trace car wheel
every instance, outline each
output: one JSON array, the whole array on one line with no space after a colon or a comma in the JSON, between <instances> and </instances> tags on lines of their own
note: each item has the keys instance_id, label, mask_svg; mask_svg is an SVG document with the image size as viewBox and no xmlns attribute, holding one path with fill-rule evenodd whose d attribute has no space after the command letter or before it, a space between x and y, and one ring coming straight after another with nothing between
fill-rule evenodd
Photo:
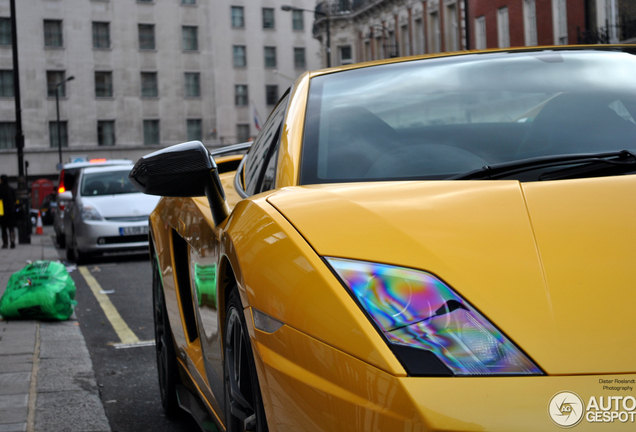
<instances>
[{"instance_id":1,"label":"car wheel","mask_svg":"<svg viewBox=\"0 0 636 432\"><path fill-rule=\"evenodd\" d=\"M266 432L268 429L252 350L243 312L243 308L237 290L233 289L228 298L227 304L224 340L224 371L226 414L226 428L227 432L244 431Z\"/></svg>"},{"instance_id":2,"label":"car wheel","mask_svg":"<svg viewBox=\"0 0 636 432\"><path fill-rule=\"evenodd\" d=\"M73 232L70 244L66 244L66 259L73 262L77 265L81 265L85 264L89 261L90 255L86 253L80 252L77 245L77 241L74 233Z\"/></svg>"},{"instance_id":3,"label":"car wheel","mask_svg":"<svg viewBox=\"0 0 636 432\"><path fill-rule=\"evenodd\" d=\"M60 231L55 230L56 240L57 243L60 248L65 248L65 239L64 235L59 232Z\"/></svg>"},{"instance_id":4,"label":"car wheel","mask_svg":"<svg viewBox=\"0 0 636 432\"><path fill-rule=\"evenodd\" d=\"M74 242L74 240L70 242L64 242L65 244L66 257L68 261L74 261L75 259L74 251L72 245Z\"/></svg>"},{"instance_id":5,"label":"car wheel","mask_svg":"<svg viewBox=\"0 0 636 432\"><path fill-rule=\"evenodd\" d=\"M161 400L164 412L169 417L175 417L181 412L178 402L176 387L180 382L177 361L174 344L167 313L160 274L154 256L153 259L153 277L152 281L154 313L154 321L156 356L158 374Z\"/></svg>"}]
</instances>

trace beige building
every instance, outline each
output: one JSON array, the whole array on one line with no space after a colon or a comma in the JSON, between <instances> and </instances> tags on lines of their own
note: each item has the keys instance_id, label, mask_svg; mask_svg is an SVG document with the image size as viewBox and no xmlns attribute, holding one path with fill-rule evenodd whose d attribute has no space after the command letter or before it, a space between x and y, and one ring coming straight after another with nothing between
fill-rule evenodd
<instances>
[{"instance_id":1,"label":"beige building","mask_svg":"<svg viewBox=\"0 0 636 432\"><path fill-rule=\"evenodd\" d=\"M310 0L32 0L16 2L16 8L24 152L30 178L46 175L55 177L58 160L58 138L56 116L56 84L75 78L59 86L60 132L64 162L82 158L127 158L133 160L160 148L188 140L199 139L210 148L243 141L255 135L279 97L302 72L320 67L319 44L312 36L312 14L300 11L282 11L280 5L289 4L298 8L314 9L315 2ZM15 144L15 117L9 0L0 0L0 164L2 172L14 177L18 171Z\"/></svg>"},{"instance_id":2,"label":"beige building","mask_svg":"<svg viewBox=\"0 0 636 432\"><path fill-rule=\"evenodd\" d=\"M329 28L331 51L331 65L335 66L364 61L421 54L462 50L466 48L466 38L464 0L326 0L316 2L319 13L313 34L322 42L323 52L326 51L327 35L327 28Z\"/></svg>"}]
</instances>

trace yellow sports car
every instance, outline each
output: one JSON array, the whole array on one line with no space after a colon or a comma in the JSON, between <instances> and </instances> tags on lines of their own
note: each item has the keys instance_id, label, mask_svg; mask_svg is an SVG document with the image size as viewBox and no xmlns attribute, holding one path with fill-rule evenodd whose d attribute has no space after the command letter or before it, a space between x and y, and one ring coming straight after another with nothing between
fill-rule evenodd
<instances>
[{"instance_id":1,"label":"yellow sports car","mask_svg":"<svg viewBox=\"0 0 636 432\"><path fill-rule=\"evenodd\" d=\"M130 177L142 192L164 196L149 219L158 369L162 400L167 415L182 408L193 414L203 429L235 431L546 431L576 426L578 430L635 429L636 419L636 211L636 46L589 46L458 53L387 60L309 72L301 76L277 104L246 156L225 154L246 146L231 147L212 154L199 142L183 143L145 156L135 165Z\"/></svg>"}]
</instances>

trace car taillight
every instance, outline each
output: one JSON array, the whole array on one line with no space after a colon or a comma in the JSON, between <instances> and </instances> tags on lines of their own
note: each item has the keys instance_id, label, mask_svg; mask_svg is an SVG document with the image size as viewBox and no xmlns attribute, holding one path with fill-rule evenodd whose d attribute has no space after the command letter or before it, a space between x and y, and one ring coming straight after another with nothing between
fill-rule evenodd
<instances>
[{"instance_id":1,"label":"car taillight","mask_svg":"<svg viewBox=\"0 0 636 432\"><path fill-rule=\"evenodd\" d=\"M66 188L65 190L64 180L65 170L62 170L60 174L58 189L58 193L62 193L65 192Z\"/></svg>"},{"instance_id":2,"label":"car taillight","mask_svg":"<svg viewBox=\"0 0 636 432\"><path fill-rule=\"evenodd\" d=\"M65 205L64 203L60 203L58 206L59 210L62 211L65 209Z\"/></svg>"}]
</instances>

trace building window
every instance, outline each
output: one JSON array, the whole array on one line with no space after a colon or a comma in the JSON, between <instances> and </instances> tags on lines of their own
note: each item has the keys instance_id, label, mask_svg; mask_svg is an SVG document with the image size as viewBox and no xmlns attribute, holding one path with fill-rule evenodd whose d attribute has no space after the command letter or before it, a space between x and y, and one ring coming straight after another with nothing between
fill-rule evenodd
<instances>
[{"instance_id":1,"label":"building window","mask_svg":"<svg viewBox=\"0 0 636 432\"><path fill-rule=\"evenodd\" d=\"M14 89L13 70L0 70L0 97L14 97Z\"/></svg>"},{"instance_id":2,"label":"building window","mask_svg":"<svg viewBox=\"0 0 636 432\"><path fill-rule=\"evenodd\" d=\"M248 86L246 85L236 85L235 88L235 105L240 106L247 106L248 104Z\"/></svg>"},{"instance_id":3,"label":"building window","mask_svg":"<svg viewBox=\"0 0 636 432\"><path fill-rule=\"evenodd\" d=\"M65 81L65 71L47 71L47 97L56 97L57 84ZM59 97L66 97L66 83L59 86Z\"/></svg>"},{"instance_id":4,"label":"building window","mask_svg":"<svg viewBox=\"0 0 636 432\"><path fill-rule=\"evenodd\" d=\"M509 19L508 10L507 6L502 8L498 9L497 14L498 36L498 46L501 48L505 48L510 46L509 25Z\"/></svg>"},{"instance_id":5,"label":"building window","mask_svg":"<svg viewBox=\"0 0 636 432\"><path fill-rule=\"evenodd\" d=\"M277 104L279 98L278 93L278 85L266 85L266 104L270 106L276 105L276 102Z\"/></svg>"},{"instance_id":6,"label":"building window","mask_svg":"<svg viewBox=\"0 0 636 432\"><path fill-rule=\"evenodd\" d=\"M555 8L554 10L555 18L555 22L556 44L561 45L568 44L567 21L567 13L566 0L557 0L553 4Z\"/></svg>"},{"instance_id":7,"label":"building window","mask_svg":"<svg viewBox=\"0 0 636 432\"><path fill-rule=\"evenodd\" d=\"M342 46L338 47L340 65L347 65L352 63L352 52L350 44L345 46Z\"/></svg>"},{"instance_id":8,"label":"building window","mask_svg":"<svg viewBox=\"0 0 636 432\"><path fill-rule=\"evenodd\" d=\"M486 17L482 16L475 19L475 37L476 49L487 49L486 32L486 23L485 18Z\"/></svg>"},{"instance_id":9,"label":"building window","mask_svg":"<svg viewBox=\"0 0 636 432\"><path fill-rule=\"evenodd\" d=\"M246 67L246 47L244 46L240 46L237 45L233 46L233 63L234 67Z\"/></svg>"},{"instance_id":10,"label":"building window","mask_svg":"<svg viewBox=\"0 0 636 432\"><path fill-rule=\"evenodd\" d=\"M526 46L535 46L538 44L537 35L536 14L535 0L524 0L524 21L525 43Z\"/></svg>"},{"instance_id":11,"label":"building window","mask_svg":"<svg viewBox=\"0 0 636 432\"><path fill-rule=\"evenodd\" d=\"M440 29L439 16L437 12L431 14L431 30L432 34L431 34L433 45L433 53L437 53L441 52L441 38Z\"/></svg>"},{"instance_id":12,"label":"building window","mask_svg":"<svg viewBox=\"0 0 636 432\"><path fill-rule=\"evenodd\" d=\"M197 26L182 26L182 43L184 51L194 51L198 50L198 43Z\"/></svg>"},{"instance_id":13,"label":"building window","mask_svg":"<svg viewBox=\"0 0 636 432\"><path fill-rule=\"evenodd\" d=\"M294 48L294 64L295 68L300 68L304 69L306 67L305 48Z\"/></svg>"},{"instance_id":14,"label":"building window","mask_svg":"<svg viewBox=\"0 0 636 432\"><path fill-rule=\"evenodd\" d=\"M97 126L98 146L115 146L115 122L111 120L106 121L98 121Z\"/></svg>"},{"instance_id":15,"label":"building window","mask_svg":"<svg viewBox=\"0 0 636 432\"><path fill-rule=\"evenodd\" d=\"M160 144L160 137L159 120L144 120L143 123L144 145L156 145Z\"/></svg>"},{"instance_id":16,"label":"building window","mask_svg":"<svg viewBox=\"0 0 636 432\"><path fill-rule=\"evenodd\" d=\"M202 119L187 119L187 141L202 141Z\"/></svg>"},{"instance_id":17,"label":"building window","mask_svg":"<svg viewBox=\"0 0 636 432\"><path fill-rule=\"evenodd\" d=\"M244 8L241 6L232 6L231 9L231 23L233 28L243 28L245 27L244 18Z\"/></svg>"},{"instance_id":18,"label":"building window","mask_svg":"<svg viewBox=\"0 0 636 432\"><path fill-rule=\"evenodd\" d=\"M423 23L422 19L416 19L414 25L414 43L415 47L414 47L416 55L420 54L424 54L423 33ZM370 56L369 58L366 60L370 60Z\"/></svg>"},{"instance_id":19,"label":"building window","mask_svg":"<svg viewBox=\"0 0 636 432\"><path fill-rule=\"evenodd\" d=\"M113 97L112 72L95 72L95 97Z\"/></svg>"},{"instance_id":20,"label":"building window","mask_svg":"<svg viewBox=\"0 0 636 432\"><path fill-rule=\"evenodd\" d=\"M15 141L16 129L15 122L0 122L0 149L11 149L15 148Z\"/></svg>"},{"instance_id":21,"label":"building window","mask_svg":"<svg viewBox=\"0 0 636 432\"><path fill-rule=\"evenodd\" d=\"M50 148L58 148L58 125L57 121L49 121L49 126ZM59 121L59 133L61 139L62 147L68 147L67 122L68 121Z\"/></svg>"},{"instance_id":22,"label":"building window","mask_svg":"<svg viewBox=\"0 0 636 432\"><path fill-rule=\"evenodd\" d=\"M139 50L155 50L155 26L152 24L139 24L138 28Z\"/></svg>"},{"instance_id":23,"label":"building window","mask_svg":"<svg viewBox=\"0 0 636 432\"><path fill-rule=\"evenodd\" d=\"M264 47L264 57L265 67L276 67L277 64L276 59L276 48L274 47Z\"/></svg>"},{"instance_id":24,"label":"building window","mask_svg":"<svg viewBox=\"0 0 636 432\"><path fill-rule=\"evenodd\" d=\"M158 97L158 93L157 72L141 72L141 97Z\"/></svg>"},{"instance_id":25,"label":"building window","mask_svg":"<svg viewBox=\"0 0 636 432\"><path fill-rule=\"evenodd\" d=\"M137 0L138 3L154 3L154 0Z\"/></svg>"},{"instance_id":26,"label":"building window","mask_svg":"<svg viewBox=\"0 0 636 432\"><path fill-rule=\"evenodd\" d=\"M44 47L63 47L62 20L44 20Z\"/></svg>"},{"instance_id":27,"label":"building window","mask_svg":"<svg viewBox=\"0 0 636 432\"><path fill-rule=\"evenodd\" d=\"M454 4L447 7L446 11L447 23L447 32L449 36L448 40L447 51L457 51L460 49L459 44L459 27L458 22L457 9L455 4Z\"/></svg>"},{"instance_id":28,"label":"building window","mask_svg":"<svg viewBox=\"0 0 636 432\"><path fill-rule=\"evenodd\" d=\"M274 29L275 27L274 10L273 8L263 8L262 10L262 14L263 28L266 29Z\"/></svg>"},{"instance_id":29,"label":"building window","mask_svg":"<svg viewBox=\"0 0 636 432\"><path fill-rule=\"evenodd\" d=\"M196 0L181 0L181 4L188 4L192 5L196 4Z\"/></svg>"},{"instance_id":30,"label":"building window","mask_svg":"<svg viewBox=\"0 0 636 432\"><path fill-rule=\"evenodd\" d=\"M411 54L410 51L409 39L408 34L408 27L407 25L403 25L400 29L400 33L401 53L402 56L407 56Z\"/></svg>"},{"instance_id":31,"label":"building window","mask_svg":"<svg viewBox=\"0 0 636 432\"><path fill-rule=\"evenodd\" d=\"M109 22L92 22L93 44L93 48L110 48L110 41Z\"/></svg>"},{"instance_id":32,"label":"building window","mask_svg":"<svg viewBox=\"0 0 636 432\"><path fill-rule=\"evenodd\" d=\"M2 17L0 20L0 45L11 45L12 43L11 22L10 18L6 18Z\"/></svg>"},{"instance_id":33,"label":"building window","mask_svg":"<svg viewBox=\"0 0 636 432\"><path fill-rule=\"evenodd\" d=\"M248 124L237 124L237 142L241 143L242 142L246 142L249 140L250 134L250 125Z\"/></svg>"},{"instance_id":34,"label":"building window","mask_svg":"<svg viewBox=\"0 0 636 432\"><path fill-rule=\"evenodd\" d=\"M201 97L200 86L200 73L196 72L197 73L189 72L185 74L185 97Z\"/></svg>"},{"instance_id":35,"label":"building window","mask_svg":"<svg viewBox=\"0 0 636 432\"><path fill-rule=\"evenodd\" d=\"M304 18L303 11L299 10L292 10L292 24L293 30L304 30Z\"/></svg>"}]
</instances>

